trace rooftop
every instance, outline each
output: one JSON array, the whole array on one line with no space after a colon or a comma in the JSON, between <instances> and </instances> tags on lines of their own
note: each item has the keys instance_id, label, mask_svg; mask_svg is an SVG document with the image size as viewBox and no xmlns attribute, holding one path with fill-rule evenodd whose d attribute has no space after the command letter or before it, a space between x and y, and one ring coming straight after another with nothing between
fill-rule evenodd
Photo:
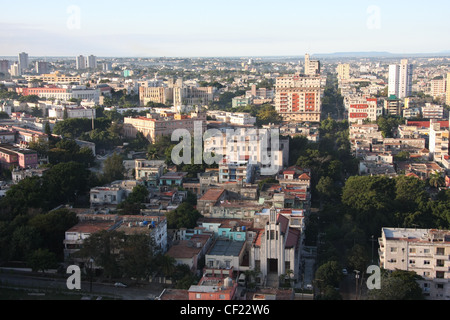
<instances>
[{"instance_id":1,"label":"rooftop","mask_svg":"<svg viewBox=\"0 0 450 320\"><path fill-rule=\"evenodd\" d=\"M219 240L217 240L213 246L208 253L208 255L227 256L239 256L240 253L245 243L244 241Z\"/></svg>"}]
</instances>

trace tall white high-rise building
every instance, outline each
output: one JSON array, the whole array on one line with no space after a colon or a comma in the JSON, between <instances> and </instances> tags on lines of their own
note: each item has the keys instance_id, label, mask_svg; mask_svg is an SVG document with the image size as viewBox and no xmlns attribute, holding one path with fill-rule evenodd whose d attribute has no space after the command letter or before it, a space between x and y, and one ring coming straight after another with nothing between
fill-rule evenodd
<instances>
[{"instance_id":1,"label":"tall white high-rise building","mask_svg":"<svg viewBox=\"0 0 450 320\"><path fill-rule=\"evenodd\" d=\"M86 69L86 58L82 55L81 55L76 58L76 68L77 70L81 70Z\"/></svg>"},{"instance_id":2,"label":"tall white high-rise building","mask_svg":"<svg viewBox=\"0 0 450 320\"><path fill-rule=\"evenodd\" d=\"M409 64L407 59L402 59L401 64L391 65L389 67L389 87L388 91L389 95L394 95L398 98L402 99L407 97L411 95L412 91L412 68L413 68L412 64Z\"/></svg>"},{"instance_id":3,"label":"tall white high-rise building","mask_svg":"<svg viewBox=\"0 0 450 320\"><path fill-rule=\"evenodd\" d=\"M96 56L92 55L90 55L87 59L87 63L86 67L89 69L96 69L97 67L97 60Z\"/></svg>"},{"instance_id":4,"label":"tall white high-rise building","mask_svg":"<svg viewBox=\"0 0 450 320\"><path fill-rule=\"evenodd\" d=\"M28 70L29 62L29 58L27 53L23 52L21 53L19 53L18 59L18 63L21 75L27 68Z\"/></svg>"}]
</instances>

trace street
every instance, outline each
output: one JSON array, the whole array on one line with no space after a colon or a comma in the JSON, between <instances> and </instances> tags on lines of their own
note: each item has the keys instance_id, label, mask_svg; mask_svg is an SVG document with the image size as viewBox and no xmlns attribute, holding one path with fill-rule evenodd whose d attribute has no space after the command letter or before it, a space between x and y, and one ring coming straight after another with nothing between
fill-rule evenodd
<instances>
[{"instance_id":1,"label":"street","mask_svg":"<svg viewBox=\"0 0 450 320\"><path fill-rule=\"evenodd\" d=\"M152 300L162 292L163 287L159 285L148 284L137 286L133 286L125 288L116 287L112 284L107 284L92 282L92 294L90 291L90 281L82 281L81 286L81 291L74 291L74 293L84 294L87 296L91 295L96 297L104 295L109 297L113 297L120 300ZM54 278L49 276L47 277L39 277L31 275L7 273L0 273L0 287L26 289L49 290L61 290L69 292L65 279Z\"/></svg>"}]
</instances>

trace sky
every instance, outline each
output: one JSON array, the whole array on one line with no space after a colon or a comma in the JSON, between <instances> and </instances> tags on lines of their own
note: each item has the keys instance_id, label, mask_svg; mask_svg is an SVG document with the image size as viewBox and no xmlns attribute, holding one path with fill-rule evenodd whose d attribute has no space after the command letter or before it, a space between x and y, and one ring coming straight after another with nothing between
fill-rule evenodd
<instances>
[{"instance_id":1,"label":"sky","mask_svg":"<svg viewBox=\"0 0 450 320\"><path fill-rule=\"evenodd\" d=\"M307 53L361 52L378 51L402 54L413 53L436 53L450 50L449 36L450 32L450 1L384 0L316 0L239 0L216 1L212 0L126 0L85 0L33 1L29 0L13 1L0 0L0 56L14 56L23 51L32 56L62 56L95 55L101 57L161 57L266 56L301 56Z\"/></svg>"}]
</instances>

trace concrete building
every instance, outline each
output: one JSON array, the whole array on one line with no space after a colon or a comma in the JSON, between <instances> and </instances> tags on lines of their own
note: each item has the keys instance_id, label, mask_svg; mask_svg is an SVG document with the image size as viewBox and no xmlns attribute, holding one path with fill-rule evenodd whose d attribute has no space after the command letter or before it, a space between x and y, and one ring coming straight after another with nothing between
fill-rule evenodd
<instances>
[{"instance_id":1,"label":"concrete building","mask_svg":"<svg viewBox=\"0 0 450 320\"><path fill-rule=\"evenodd\" d=\"M433 160L439 163L443 160L444 156L449 155L449 128L441 128L441 124L435 120L430 120L429 141L429 148L430 154Z\"/></svg>"},{"instance_id":2,"label":"concrete building","mask_svg":"<svg viewBox=\"0 0 450 320\"><path fill-rule=\"evenodd\" d=\"M29 82L33 81L34 80L41 80L46 83L50 85L61 85L80 84L81 78L80 76L67 76L56 71L55 73L51 74L45 73L47 74L35 75L25 75L24 78Z\"/></svg>"},{"instance_id":3,"label":"concrete building","mask_svg":"<svg viewBox=\"0 0 450 320\"><path fill-rule=\"evenodd\" d=\"M428 119L433 119L440 120L444 119L444 107L442 106L437 105L433 105L429 103L428 103L423 107L422 108L422 114L423 118Z\"/></svg>"},{"instance_id":4,"label":"concrete building","mask_svg":"<svg viewBox=\"0 0 450 320\"><path fill-rule=\"evenodd\" d=\"M403 99L410 96L412 92L412 80L413 68L412 64L409 64L407 59L402 59L400 64L390 65L389 68L389 85L388 94L397 96L398 98Z\"/></svg>"},{"instance_id":5,"label":"concrete building","mask_svg":"<svg viewBox=\"0 0 450 320\"><path fill-rule=\"evenodd\" d=\"M446 82L446 105L450 106L450 73L447 73L446 80L447 84Z\"/></svg>"},{"instance_id":6,"label":"concrete building","mask_svg":"<svg viewBox=\"0 0 450 320\"><path fill-rule=\"evenodd\" d=\"M82 70L86 69L86 57L85 57L82 55L81 55L76 58L76 69L78 70Z\"/></svg>"},{"instance_id":7,"label":"concrete building","mask_svg":"<svg viewBox=\"0 0 450 320\"><path fill-rule=\"evenodd\" d=\"M313 76L309 77L305 77L298 75L293 76L286 76L277 78L276 81L275 107L277 112L281 115L284 121L289 122L321 122L321 78Z\"/></svg>"},{"instance_id":8,"label":"concrete building","mask_svg":"<svg viewBox=\"0 0 450 320\"><path fill-rule=\"evenodd\" d=\"M28 69L29 65L29 57L27 53L23 52L18 55L18 65L20 70L20 74L22 74Z\"/></svg>"},{"instance_id":9,"label":"concrete building","mask_svg":"<svg viewBox=\"0 0 450 320\"><path fill-rule=\"evenodd\" d=\"M360 97L357 99L355 99L350 102L348 110L348 117L349 123L356 122L363 120L376 121L378 117L382 111L382 109L378 107L378 102L376 98L366 98Z\"/></svg>"},{"instance_id":10,"label":"concrete building","mask_svg":"<svg viewBox=\"0 0 450 320\"><path fill-rule=\"evenodd\" d=\"M350 78L350 64L339 64L336 70L338 74L338 79L341 80L349 80Z\"/></svg>"},{"instance_id":11,"label":"concrete building","mask_svg":"<svg viewBox=\"0 0 450 320\"><path fill-rule=\"evenodd\" d=\"M206 114L198 113L191 113L190 116L178 114L167 114L163 115L153 114L148 114L147 117L138 117L136 118L128 117L124 119L124 136L130 138L135 138L137 133L140 132L151 142L155 142L158 137L163 136L171 136L174 131L178 129L187 129L192 135L196 127L199 127L203 135L206 129Z\"/></svg>"},{"instance_id":12,"label":"concrete building","mask_svg":"<svg viewBox=\"0 0 450 320\"><path fill-rule=\"evenodd\" d=\"M72 99L78 99L88 101L92 101L95 103L99 103L100 99L100 90L87 88L83 86L72 86L62 87L46 86L48 87L28 88L16 88L17 92L25 96L30 95L36 95L42 98L59 100L60 101L68 101Z\"/></svg>"},{"instance_id":13,"label":"concrete building","mask_svg":"<svg viewBox=\"0 0 450 320\"><path fill-rule=\"evenodd\" d=\"M422 289L425 297L432 300L450 300L450 230L422 229L392 228L386 227L382 229L382 236L378 239L380 248L379 246L380 267L392 271L396 269L415 272L424 279L422 280L416 280Z\"/></svg>"},{"instance_id":14,"label":"concrete building","mask_svg":"<svg viewBox=\"0 0 450 320\"><path fill-rule=\"evenodd\" d=\"M397 96L393 95L390 96L384 100L384 114L387 115L398 116L402 116L403 112L402 107L402 101Z\"/></svg>"},{"instance_id":15,"label":"concrete building","mask_svg":"<svg viewBox=\"0 0 450 320\"><path fill-rule=\"evenodd\" d=\"M113 215L98 215L98 217L92 217L89 219L81 218L79 223L65 232L65 239L63 240L64 248L64 257L65 261L71 261L75 262L82 263L82 261L73 257L73 254L81 249L85 240L93 234L104 230L107 231L115 230L122 222L117 216Z\"/></svg>"},{"instance_id":16,"label":"concrete building","mask_svg":"<svg viewBox=\"0 0 450 320\"><path fill-rule=\"evenodd\" d=\"M441 76L435 78L430 81L430 95L435 99L440 99L445 97L447 90L447 79Z\"/></svg>"},{"instance_id":17,"label":"concrete building","mask_svg":"<svg viewBox=\"0 0 450 320\"><path fill-rule=\"evenodd\" d=\"M255 239L251 248L250 257L250 269L254 270L256 269L261 271L261 275L260 279L263 286L271 286L270 283L274 283L278 286L279 276L287 274L288 270L291 270L293 279L297 278L299 273L300 259L300 243L301 235L299 229L291 227L289 219L282 214L278 214L274 208L270 210L269 221Z\"/></svg>"},{"instance_id":18,"label":"concrete building","mask_svg":"<svg viewBox=\"0 0 450 320\"><path fill-rule=\"evenodd\" d=\"M48 74L49 72L49 63L44 61L36 61L35 66L36 73L39 75L42 74Z\"/></svg>"},{"instance_id":19,"label":"concrete building","mask_svg":"<svg viewBox=\"0 0 450 320\"><path fill-rule=\"evenodd\" d=\"M308 76L315 76L319 74L320 74L321 69L320 71L321 66L320 65L320 61L316 60L311 60L309 54L305 54L305 63L304 74Z\"/></svg>"},{"instance_id":20,"label":"concrete building","mask_svg":"<svg viewBox=\"0 0 450 320\"><path fill-rule=\"evenodd\" d=\"M36 168L38 165L38 155L36 151L32 150L24 149L8 144L0 144L0 166L5 169L18 168L24 169L31 168Z\"/></svg>"},{"instance_id":21,"label":"concrete building","mask_svg":"<svg viewBox=\"0 0 450 320\"><path fill-rule=\"evenodd\" d=\"M63 120L65 112L66 110L68 119L80 118L87 119L95 119L96 117L95 109L88 108L84 107L58 106L53 106L48 109L48 117L54 119Z\"/></svg>"},{"instance_id":22,"label":"concrete building","mask_svg":"<svg viewBox=\"0 0 450 320\"><path fill-rule=\"evenodd\" d=\"M164 169L166 166L164 160L157 160L135 159L135 179L144 182L148 186L159 186L159 179L162 175L163 177Z\"/></svg>"},{"instance_id":23,"label":"concrete building","mask_svg":"<svg viewBox=\"0 0 450 320\"><path fill-rule=\"evenodd\" d=\"M86 63L86 68L89 69L96 69L97 67L97 57L93 55L91 55L87 58Z\"/></svg>"},{"instance_id":24,"label":"concrete building","mask_svg":"<svg viewBox=\"0 0 450 320\"><path fill-rule=\"evenodd\" d=\"M2 74L7 75L9 73L10 69L10 61L8 60L0 60L0 73L4 73Z\"/></svg>"}]
</instances>

